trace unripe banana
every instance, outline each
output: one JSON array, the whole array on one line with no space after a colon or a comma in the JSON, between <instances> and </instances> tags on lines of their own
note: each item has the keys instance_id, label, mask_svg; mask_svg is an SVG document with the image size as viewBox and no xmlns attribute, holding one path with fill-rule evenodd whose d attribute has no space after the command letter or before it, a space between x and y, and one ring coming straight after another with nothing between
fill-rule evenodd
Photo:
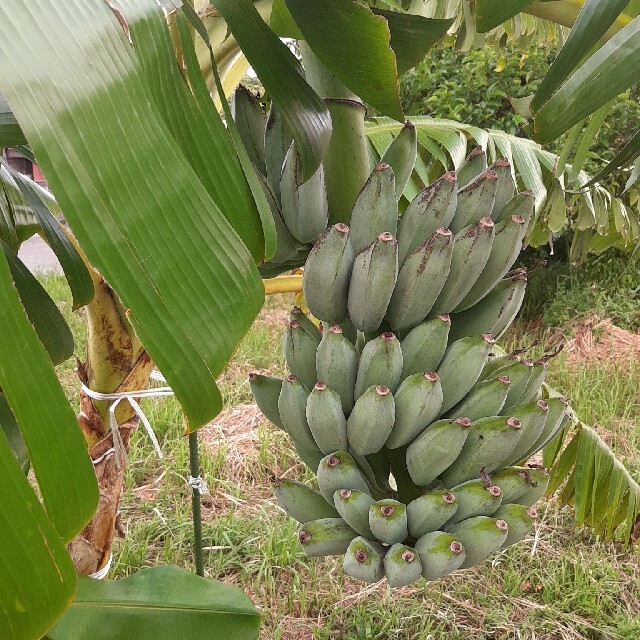
<instances>
[{"instance_id":1,"label":"unripe banana","mask_svg":"<svg viewBox=\"0 0 640 640\"><path fill-rule=\"evenodd\" d=\"M499 486L491 483L487 475L486 479L471 480L450 489L455 496L459 505L457 510L450 519L443 527L444 530L448 530L457 523L472 517L479 516L485 516L493 514L499 507L503 499L501 490Z\"/></svg>"},{"instance_id":2,"label":"unripe banana","mask_svg":"<svg viewBox=\"0 0 640 640\"><path fill-rule=\"evenodd\" d=\"M545 493L549 483L550 475L546 469L539 467L539 468L530 468L530 486L525 493L524 493L515 500L515 503L529 507L531 507L539 501Z\"/></svg>"},{"instance_id":3,"label":"unripe banana","mask_svg":"<svg viewBox=\"0 0 640 640\"><path fill-rule=\"evenodd\" d=\"M333 325L325 332L316 354L316 365L318 378L323 381L338 394L341 400L344 414L348 416L354 405L354 390L357 374L359 357L353 344L343 334L340 325Z\"/></svg>"},{"instance_id":4,"label":"unripe banana","mask_svg":"<svg viewBox=\"0 0 640 640\"><path fill-rule=\"evenodd\" d=\"M284 429L289 435L297 446L312 452L318 448L307 421L306 414L306 408L309 392L298 378L294 375L290 375L283 381L280 395L278 401L278 409Z\"/></svg>"},{"instance_id":5,"label":"unripe banana","mask_svg":"<svg viewBox=\"0 0 640 640\"><path fill-rule=\"evenodd\" d=\"M334 504L340 517L360 535L370 539L374 537L369 526L369 510L371 506L376 501L368 494L360 491L349 489L341 489L334 492Z\"/></svg>"},{"instance_id":6,"label":"unripe banana","mask_svg":"<svg viewBox=\"0 0 640 640\"><path fill-rule=\"evenodd\" d=\"M297 376L308 389L312 389L317 380L316 363L316 351L318 344L315 338L306 331L299 322L288 322L283 338L283 350L288 368L293 375Z\"/></svg>"},{"instance_id":7,"label":"unripe banana","mask_svg":"<svg viewBox=\"0 0 640 640\"><path fill-rule=\"evenodd\" d=\"M403 544L396 543L390 547L385 556L383 561L385 573L389 586L397 588L410 585L417 581L421 577L422 571L422 564L419 556L415 549Z\"/></svg>"},{"instance_id":8,"label":"unripe banana","mask_svg":"<svg viewBox=\"0 0 640 640\"><path fill-rule=\"evenodd\" d=\"M441 420L429 426L408 446L406 454L407 470L413 482L419 486L428 486L456 460L462 449L471 426L471 421L466 418L459 418L455 420Z\"/></svg>"},{"instance_id":9,"label":"unripe banana","mask_svg":"<svg viewBox=\"0 0 640 640\"><path fill-rule=\"evenodd\" d=\"M514 215L518 215L525 219L525 227L527 227L533 215L535 206L535 200L531 191L526 191L517 194L506 203L499 212L494 207L494 213L492 217L497 224Z\"/></svg>"},{"instance_id":10,"label":"unripe banana","mask_svg":"<svg viewBox=\"0 0 640 640\"><path fill-rule=\"evenodd\" d=\"M317 447L317 445L312 448L305 448L292 438L294 447L299 457L310 470L314 473L316 473L319 465L324 456L322 452Z\"/></svg>"},{"instance_id":11,"label":"unripe banana","mask_svg":"<svg viewBox=\"0 0 640 640\"><path fill-rule=\"evenodd\" d=\"M408 257L400 271L385 317L393 330L411 329L426 318L447 280L451 264L454 246L453 234L447 228L440 228Z\"/></svg>"},{"instance_id":12,"label":"unripe banana","mask_svg":"<svg viewBox=\"0 0 640 640\"><path fill-rule=\"evenodd\" d=\"M502 546L508 536L508 525L505 521L485 516L477 516L458 523L450 528L449 533L463 544L466 556L460 568L469 568L479 564Z\"/></svg>"},{"instance_id":13,"label":"unripe banana","mask_svg":"<svg viewBox=\"0 0 640 640\"><path fill-rule=\"evenodd\" d=\"M407 506L408 528L409 533L412 537L416 538L439 529L454 516L458 508L458 502L455 494L447 490L438 490L423 495L410 502Z\"/></svg>"},{"instance_id":14,"label":"unripe banana","mask_svg":"<svg viewBox=\"0 0 640 640\"><path fill-rule=\"evenodd\" d=\"M507 396L510 384L509 377L499 376L496 379L484 381L476 384L461 402L460 402L449 411L444 417L453 418L460 416L467 416L472 422L487 417L498 415L503 406Z\"/></svg>"},{"instance_id":15,"label":"unripe banana","mask_svg":"<svg viewBox=\"0 0 640 640\"><path fill-rule=\"evenodd\" d=\"M403 127L395 138L388 147L381 158L381 162L391 166L395 175L395 185L396 199L400 200L407 183L413 171L417 156L417 132L414 125L410 121L406 121Z\"/></svg>"},{"instance_id":16,"label":"unripe banana","mask_svg":"<svg viewBox=\"0 0 640 640\"><path fill-rule=\"evenodd\" d=\"M362 537L357 537L352 540L345 554L343 561L343 568L346 574L354 578L367 583L375 583L381 580L384 576L383 558L385 553L384 547L380 544Z\"/></svg>"},{"instance_id":17,"label":"unripe banana","mask_svg":"<svg viewBox=\"0 0 640 640\"><path fill-rule=\"evenodd\" d=\"M316 340L317 344L320 344L322 338L322 334L318 328L313 322L303 311L300 307L294 306L290 312L289 318L290 322L298 322L302 327L306 331Z\"/></svg>"},{"instance_id":18,"label":"unripe banana","mask_svg":"<svg viewBox=\"0 0 640 640\"><path fill-rule=\"evenodd\" d=\"M278 402L282 387L282 379L251 372L248 378L251 390L255 400L260 410L267 419L278 427L284 429L278 408Z\"/></svg>"},{"instance_id":19,"label":"unripe banana","mask_svg":"<svg viewBox=\"0 0 640 640\"><path fill-rule=\"evenodd\" d=\"M347 316L347 306L349 286L354 258L352 249L349 239L349 227L340 223L329 227L318 240L309 254L305 266L303 280L303 290L306 302L312 314L319 319L334 324L339 324L344 321Z\"/></svg>"},{"instance_id":20,"label":"unripe banana","mask_svg":"<svg viewBox=\"0 0 640 640\"><path fill-rule=\"evenodd\" d=\"M394 544L404 541L408 535L406 506L401 502L391 499L384 499L376 502L370 506L369 513L369 525L372 532L379 541L385 544Z\"/></svg>"},{"instance_id":21,"label":"unripe banana","mask_svg":"<svg viewBox=\"0 0 640 640\"><path fill-rule=\"evenodd\" d=\"M441 477L446 486L453 486L479 476L482 470L489 474L493 471L500 468L513 450L520 436L521 426L517 419L509 417L489 417L474 422L458 457L446 470Z\"/></svg>"},{"instance_id":22,"label":"unripe banana","mask_svg":"<svg viewBox=\"0 0 640 640\"><path fill-rule=\"evenodd\" d=\"M520 254L526 227L524 218L518 215L514 215L496 224L495 229L495 237L488 260L482 272L469 292L457 306L454 312L459 312L469 308L476 304L491 292L494 287L498 284L511 268Z\"/></svg>"},{"instance_id":23,"label":"unripe banana","mask_svg":"<svg viewBox=\"0 0 640 640\"><path fill-rule=\"evenodd\" d=\"M403 356L400 342L392 332L387 332L368 342L363 348L360 358L353 397L357 400L369 388L373 386L386 386L394 393L397 389L401 378L403 367Z\"/></svg>"},{"instance_id":24,"label":"unripe banana","mask_svg":"<svg viewBox=\"0 0 640 640\"><path fill-rule=\"evenodd\" d=\"M384 449L380 450L382 451L367 455L365 458L367 465L373 475L373 479L370 479L370 484L378 488L381 494L390 494L393 490L389 483L390 476L391 472L389 460ZM365 474L369 480L368 472L365 471ZM364 472L364 465L361 466Z\"/></svg>"},{"instance_id":25,"label":"unripe banana","mask_svg":"<svg viewBox=\"0 0 640 640\"><path fill-rule=\"evenodd\" d=\"M425 579L430 581L439 579L449 574L462 566L466 558L464 546L460 541L450 534L443 531L434 531L424 535L417 540L415 548L420 557L422 565L422 574Z\"/></svg>"},{"instance_id":26,"label":"unripe banana","mask_svg":"<svg viewBox=\"0 0 640 640\"><path fill-rule=\"evenodd\" d=\"M401 342L401 347L403 359L402 379L416 373L421 373L425 371L435 371L440 363L447 348L450 320L448 315L442 315L421 323L409 332Z\"/></svg>"},{"instance_id":27,"label":"unripe banana","mask_svg":"<svg viewBox=\"0 0 640 640\"><path fill-rule=\"evenodd\" d=\"M292 235L302 243L315 242L326 227L328 222L328 207L322 163L313 176L305 182L302 181L302 173L301 162L295 144L293 142L285 157L280 183L281 205L281 212L286 225Z\"/></svg>"},{"instance_id":28,"label":"unripe banana","mask_svg":"<svg viewBox=\"0 0 640 640\"><path fill-rule=\"evenodd\" d=\"M501 488L503 496L503 504L515 502L521 496L531 487L531 478L529 469L522 467L507 467L491 477L492 482Z\"/></svg>"},{"instance_id":29,"label":"unripe banana","mask_svg":"<svg viewBox=\"0 0 640 640\"><path fill-rule=\"evenodd\" d=\"M396 283L398 273L397 242L391 233L386 232L379 235L377 239L355 257L349 286L348 301L349 316L353 323L361 332L372 332L378 329L383 320Z\"/></svg>"},{"instance_id":30,"label":"unripe banana","mask_svg":"<svg viewBox=\"0 0 640 640\"><path fill-rule=\"evenodd\" d=\"M336 450L344 450L348 449L347 430L347 423L342 408L340 396L333 390L329 388L325 382L319 381L314 387L307 400L306 413L307 421L312 434L320 450L327 455Z\"/></svg>"},{"instance_id":31,"label":"unripe banana","mask_svg":"<svg viewBox=\"0 0 640 640\"><path fill-rule=\"evenodd\" d=\"M497 377L498 375L503 376L508 376L508 373L504 373L504 369L508 366L519 360L518 356L514 354L509 354L502 356L495 356L490 353L488 360L483 369L478 379L478 383Z\"/></svg>"},{"instance_id":32,"label":"unripe banana","mask_svg":"<svg viewBox=\"0 0 640 640\"><path fill-rule=\"evenodd\" d=\"M463 164L457 172L459 185L462 188L469 184L474 179L487 170L487 160L485 152L481 147L475 147L470 153Z\"/></svg>"},{"instance_id":33,"label":"unripe banana","mask_svg":"<svg viewBox=\"0 0 640 640\"><path fill-rule=\"evenodd\" d=\"M281 197L280 190L280 181L285 157L291 145L292 140L292 136L280 113L273 102L272 102L266 125L264 132L264 138L266 173L267 179L275 195L277 201L279 202Z\"/></svg>"},{"instance_id":34,"label":"unripe banana","mask_svg":"<svg viewBox=\"0 0 640 640\"><path fill-rule=\"evenodd\" d=\"M450 340L459 339L466 336L482 333L490 333L499 338L510 325L519 311L523 301L527 282L527 275L525 269L516 271L516 274L503 280L496 285L491 292L479 302L465 311L451 314L451 323Z\"/></svg>"},{"instance_id":35,"label":"unripe banana","mask_svg":"<svg viewBox=\"0 0 640 640\"><path fill-rule=\"evenodd\" d=\"M431 315L437 315L451 312L464 298L470 290L486 265L491 252L495 230L493 221L489 217L484 217L474 226L466 227L456 236L448 280L432 309Z\"/></svg>"},{"instance_id":36,"label":"unripe banana","mask_svg":"<svg viewBox=\"0 0 640 640\"><path fill-rule=\"evenodd\" d=\"M388 387L379 385L370 387L358 398L347 422L347 433L349 448L358 455L365 455L374 453L381 450L393 428L395 419L395 400Z\"/></svg>"},{"instance_id":37,"label":"unripe banana","mask_svg":"<svg viewBox=\"0 0 640 640\"><path fill-rule=\"evenodd\" d=\"M529 402L512 407L509 412L511 416L515 417L521 421L521 435L516 445L504 463L511 465L525 459L528 451L538 440L544 428L549 411L549 406L547 402L543 400Z\"/></svg>"},{"instance_id":38,"label":"unripe banana","mask_svg":"<svg viewBox=\"0 0 640 640\"><path fill-rule=\"evenodd\" d=\"M512 358L512 362L505 367L499 370L499 374L508 376L511 382L507 398L501 411L502 415L506 415L512 407L517 406L520 402L529 380L533 369L533 362L527 359L521 360L518 358Z\"/></svg>"},{"instance_id":39,"label":"unripe banana","mask_svg":"<svg viewBox=\"0 0 640 640\"><path fill-rule=\"evenodd\" d=\"M410 254L433 235L438 228L447 228L454 216L457 203L457 179L455 173L449 172L421 191L411 202L404 213L398 225L398 253L399 265L403 265Z\"/></svg>"},{"instance_id":40,"label":"unripe banana","mask_svg":"<svg viewBox=\"0 0 640 640\"><path fill-rule=\"evenodd\" d=\"M298 536L301 545L305 553L309 556L317 556L340 555L346 552L351 542L357 535L341 518L324 518L312 521L300 525Z\"/></svg>"},{"instance_id":41,"label":"unripe banana","mask_svg":"<svg viewBox=\"0 0 640 640\"><path fill-rule=\"evenodd\" d=\"M549 409L545 423L539 437L526 453L523 459L529 457L546 446L559 431L567 417L568 401L565 397L554 397L547 400Z\"/></svg>"},{"instance_id":42,"label":"unripe banana","mask_svg":"<svg viewBox=\"0 0 640 640\"><path fill-rule=\"evenodd\" d=\"M335 518L339 517L338 511L329 505L322 495L301 482L283 478L276 481L273 486L273 490L280 506L291 517L301 523L324 518Z\"/></svg>"},{"instance_id":43,"label":"unripe banana","mask_svg":"<svg viewBox=\"0 0 640 640\"><path fill-rule=\"evenodd\" d=\"M492 516L508 523L508 534L501 548L505 548L514 544L522 540L531 529L537 517L537 513L535 509L517 504L504 504Z\"/></svg>"},{"instance_id":44,"label":"unripe banana","mask_svg":"<svg viewBox=\"0 0 640 640\"><path fill-rule=\"evenodd\" d=\"M476 382L496 341L489 335L481 335L464 338L453 342L447 350L437 370L443 390L443 401L440 411L441 415L450 410L464 398Z\"/></svg>"},{"instance_id":45,"label":"unripe banana","mask_svg":"<svg viewBox=\"0 0 640 640\"><path fill-rule=\"evenodd\" d=\"M495 220L501 212L506 204L513 198L516 190L516 184L513 178L511 165L508 159L503 157L499 159L493 164L491 168L496 174L496 179L497 185L493 208L490 216Z\"/></svg>"},{"instance_id":46,"label":"unripe banana","mask_svg":"<svg viewBox=\"0 0 640 640\"><path fill-rule=\"evenodd\" d=\"M404 379L395 396L395 422L386 441L386 446L391 449L398 448L411 442L438 416L443 398L442 389L438 375L432 371L421 374L414 374Z\"/></svg>"},{"instance_id":47,"label":"unripe banana","mask_svg":"<svg viewBox=\"0 0 640 640\"><path fill-rule=\"evenodd\" d=\"M256 97L242 85L238 85L232 96L231 109L232 117L250 160L261 174L266 174L265 155L265 134L266 116Z\"/></svg>"},{"instance_id":48,"label":"unripe banana","mask_svg":"<svg viewBox=\"0 0 640 640\"><path fill-rule=\"evenodd\" d=\"M319 489L322 494L329 504L334 505L333 497L336 490L343 489L354 489L365 493L369 493L370 489L365 476L358 468L355 461L352 456L345 451L338 451L322 459L318 467L317 478Z\"/></svg>"},{"instance_id":49,"label":"unripe banana","mask_svg":"<svg viewBox=\"0 0 640 640\"><path fill-rule=\"evenodd\" d=\"M497 177L495 171L487 170L458 191L456 212L449 228L456 234L470 225L474 225L483 217L490 217L494 204L497 187Z\"/></svg>"},{"instance_id":50,"label":"unripe banana","mask_svg":"<svg viewBox=\"0 0 640 640\"><path fill-rule=\"evenodd\" d=\"M519 402L523 403L538 398L543 383L545 379L548 368L548 363L543 360L534 363L530 378L522 395Z\"/></svg>"},{"instance_id":51,"label":"unripe banana","mask_svg":"<svg viewBox=\"0 0 640 640\"><path fill-rule=\"evenodd\" d=\"M397 231L398 215L398 209L395 194L395 179L393 170L390 165L382 162L375 165L371 174L358 196L351 212L350 225L350 240L354 251L356 255L371 244L381 233L388 232L395 236Z\"/></svg>"}]
</instances>

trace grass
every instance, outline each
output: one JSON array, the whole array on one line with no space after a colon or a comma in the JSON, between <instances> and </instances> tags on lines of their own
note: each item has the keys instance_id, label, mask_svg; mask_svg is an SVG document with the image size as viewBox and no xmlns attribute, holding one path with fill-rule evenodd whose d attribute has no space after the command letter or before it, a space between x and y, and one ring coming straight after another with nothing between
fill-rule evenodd
<instances>
[{"instance_id":1,"label":"grass","mask_svg":"<svg viewBox=\"0 0 640 640\"><path fill-rule=\"evenodd\" d=\"M613 544L599 541L585 531L574 530L571 509L561 509L552 501L542 502L536 534L477 568L454 574L440 581L392 591L383 584L367 586L345 577L339 559L309 559L301 552L296 537L296 525L278 509L270 489L270 480L281 475L312 482L313 475L299 462L285 435L257 417L246 379L249 370L258 369L281 375L284 369L280 349L281 328L292 296L271 298L219 383L226 401L226 411L201 432L202 471L212 493L203 500L206 575L239 586L250 595L263 614L261 639L429 640L486 639L522 640L597 639L636 639L640 637L640 574L636 556ZM123 577L143 567L171 563L193 569L190 493L184 481L188 473L188 448L179 407L173 399L142 401L161 443L165 459L160 462L143 430L134 434L120 509L127 536L115 541L112 578ZM640 470L640 410L638 403L640 364L621 360L609 364L568 369L562 355L552 362L548 380L567 394L584 422L594 423L632 470ZM72 324L80 355L83 349L83 324L81 314L71 314L68 293L61 277L49 276L43 280ZM59 367L60 377L73 403L78 397L71 362ZM507 336L510 344L529 344L535 336L522 327Z\"/></svg>"}]
</instances>

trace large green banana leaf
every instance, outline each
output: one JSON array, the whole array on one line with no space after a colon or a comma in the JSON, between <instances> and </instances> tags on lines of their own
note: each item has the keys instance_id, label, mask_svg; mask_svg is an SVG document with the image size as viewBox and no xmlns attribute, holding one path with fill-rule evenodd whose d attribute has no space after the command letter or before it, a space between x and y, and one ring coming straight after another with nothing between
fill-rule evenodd
<instances>
[{"instance_id":1,"label":"large green banana leaf","mask_svg":"<svg viewBox=\"0 0 640 640\"><path fill-rule=\"evenodd\" d=\"M191 640L252 640L258 637L260 617L249 598L236 587L205 579L176 567L167 566L144 569L126 578L113 582L105 582L83 577L79 577L78 592L70 608L47 636L51 640L163 640L187 638Z\"/></svg>"}]
</instances>

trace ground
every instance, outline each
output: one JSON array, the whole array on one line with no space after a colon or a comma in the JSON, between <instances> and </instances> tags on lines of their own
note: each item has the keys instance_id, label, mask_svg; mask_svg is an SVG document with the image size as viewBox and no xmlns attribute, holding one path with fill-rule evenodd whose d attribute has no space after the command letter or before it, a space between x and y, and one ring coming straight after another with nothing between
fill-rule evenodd
<instances>
[{"instance_id":1,"label":"ground","mask_svg":"<svg viewBox=\"0 0 640 640\"><path fill-rule=\"evenodd\" d=\"M560 509L552 498L539 504L540 518L533 535L475 569L457 573L441 581L393 591L383 583L369 587L345 577L338 559L307 559L296 540L296 525L279 509L269 486L274 477L283 475L312 482L312 475L298 461L285 435L265 421L252 402L246 375L253 370L284 373L279 341L292 296L273 297L235 354L232 364L220 381L227 409L200 432L203 473L211 492L203 501L206 575L239 586L253 598L263 615L261 639L425 640L489 640L640 639L640 574L637 551L630 553L621 546L599 541L586 531L574 529L571 508ZM120 578L146 566L172 563L192 569L190 494L187 487L188 453L179 407L173 399L143 400L143 406L159 437L165 460L159 460L143 430L134 435L120 515L127 536L116 541L110 578ZM640 360L635 352L604 357L578 356L576 342L550 364L549 382L566 393L583 421L594 425L633 472L640 470ZM49 276L44 280L72 324L80 354L84 348L82 312L71 317L69 298L61 277ZM508 344L530 344L538 337L549 342L558 341L558 331L541 333L539 328L518 326L508 337ZM71 400L77 402L77 384L70 361L58 369Z\"/></svg>"}]
</instances>

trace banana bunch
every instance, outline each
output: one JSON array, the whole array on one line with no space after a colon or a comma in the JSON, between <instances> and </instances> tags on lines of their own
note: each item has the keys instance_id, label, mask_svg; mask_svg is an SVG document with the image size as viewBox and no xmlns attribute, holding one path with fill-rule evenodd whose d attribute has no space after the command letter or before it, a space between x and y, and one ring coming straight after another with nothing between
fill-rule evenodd
<instances>
[{"instance_id":1,"label":"banana bunch","mask_svg":"<svg viewBox=\"0 0 640 640\"><path fill-rule=\"evenodd\" d=\"M306 260L303 283L306 302L318 325L297 306L292 310L282 339L289 376L283 380L252 373L248 382L265 417L288 434L302 460L317 473L318 491L291 479L278 480L274 490L281 507L300 523L299 540L306 554L313 556L344 554L344 572L368 583L386 577L391 587L409 585L421 577L433 581L455 570L476 565L495 552L526 537L537 515L533 506L548 487L549 472L526 461L569 423L570 415L566 398L542 397L548 358L532 361L522 352L497 356L495 344L519 311L526 285L526 271L512 268L521 250L526 227L534 211L531 193L516 194L509 163L502 158L489 168L483 150L474 150L457 174L448 173L419 193L400 216L397 203L415 162L415 138L406 126L371 172L353 207L349 224L332 225L320 234Z\"/></svg>"}]
</instances>

